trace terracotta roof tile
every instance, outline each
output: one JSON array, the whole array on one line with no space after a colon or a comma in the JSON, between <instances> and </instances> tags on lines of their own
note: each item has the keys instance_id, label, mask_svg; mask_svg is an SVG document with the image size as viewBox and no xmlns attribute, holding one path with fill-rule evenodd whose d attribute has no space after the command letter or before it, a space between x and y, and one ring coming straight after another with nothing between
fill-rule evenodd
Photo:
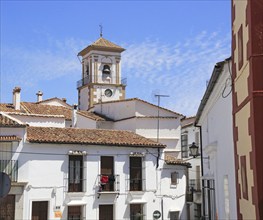
<instances>
[{"instance_id":1,"label":"terracotta roof tile","mask_svg":"<svg viewBox=\"0 0 263 220\"><path fill-rule=\"evenodd\" d=\"M96 121L112 121L112 119L110 119L102 115L100 115L94 112L90 112L83 110L79 110L76 112L80 115L84 116L84 117L92 119Z\"/></svg>"},{"instance_id":2,"label":"terracotta roof tile","mask_svg":"<svg viewBox=\"0 0 263 220\"><path fill-rule=\"evenodd\" d=\"M189 126L194 125L195 120L195 116L191 116L193 117L188 117L181 120L181 124L182 128Z\"/></svg>"},{"instance_id":3,"label":"terracotta roof tile","mask_svg":"<svg viewBox=\"0 0 263 220\"><path fill-rule=\"evenodd\" d=\"M0 114L0 127L24 127L27 125L21 124L19 123L14 120L12 120L12 119L8 117L3 115L4 114Z\"/></svg>"},{"instance_id":4,"label":"terracotta roof tile","mask_svg":"<svg viewBox=\"0 0 263 220\"><path fill-rule=\"evenodd\" d=\"M66 120L71 120L72 111L71 109L60 106L46 105L35 103L26 102L22 102L21 104L22 108L24 108L27 113L33 114L50 115L64 115Z\"/></svg>"},{"instance_id":5,"label":"terracotta roof tile","mask_svg":"<svg viewBox=\"0 0 263 220\"><path fill-rule=\"evenodd\" d=\"M56 101L60 102L64 104L69 108L72 108L72 106L64 101L62 101L64 100L56 97L54 97L52 98L47 99L37 102L36 103L36 104L40 103L41 104L51 101Z\"/></svg>"},{"instance_id":6,"label":"terracotta roof tile","mask_svg":"<svg viewBox=\"0 0 263 220\"><path fill-rule=\"evenodd\" d=\"M178 159L170 157L166 157L165 159L165 163L169 165L180 165L186 166L189 168L193 167L190 165L192 164L186 161L181 160L183 159Z\"/></svg>"},{"instance_id":7,"label":"terracotta roof tile","mask_svg":"<svg viewBox=\"0 0 263 220\"><path fill-rule=\"evenodd\" d=\"M10 103L0 103L0 111L7 112L24 112L24 113L26 112L22 109L23 110L15 110L14 105Z\"/></svg>"},{"instance_id":8,"label":"terracotta roof tile","mask_svg":"<svg viewBox=\"0 0 263 220\"><path fill-rule=\"evenodd\" d=\"M88 144L97 145L120 146L147 147L153 147L153 148L157 147L164 148L165 145L158 143L129 131L112 130L94 129L63 128L42 127L27 127L27 139L29 142L42 143L54 143L77 144Z\"/></svg>"},{"instance_id":9,"label":"terracotta roof tile","mask_svg":"<svg viewBox=\"0 0 263 220\"><path fill-rule=\"evenodd\" d=\"M101 37L98 39L90 45L85 48L81 51L80 51L78 55L84 56L86 54L90 51L93 50L100 50L121 52L125 50L125 49L117 45L102 37Z\"/></svg>"},{"instance_id":10,"label":"terracotta roof tile","mask_svg":"<svg viewBox=\"0 0 263 220\"><path fill-rule=\"evenodd\" d=\"M8 136L2 136L1 134L0 138L0 142L8 142L15 141L19 141L22 139L19 137L14 135Z\"/></svg>"}]
</instances>

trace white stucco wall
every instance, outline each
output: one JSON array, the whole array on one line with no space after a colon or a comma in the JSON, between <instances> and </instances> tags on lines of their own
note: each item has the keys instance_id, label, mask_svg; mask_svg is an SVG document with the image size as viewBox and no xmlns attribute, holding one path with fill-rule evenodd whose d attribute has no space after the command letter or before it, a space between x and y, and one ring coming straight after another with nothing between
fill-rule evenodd
<instances>
[{"instance_id":1,"label":"white stucco wall","mask_svg":"<svg viewBox=\"0 0 263 220\"><path fill-rule=\"evenodd\" d=\"M79 114L77 114L77 120L76 127L80 128L89 129L96 129L97 127L97 123L96 121L89 118L83 116Z\"/></svg>"},{"instance_id":2,"label":"white stucco wall","mask_svg":"<svg viewBox=\"0 0 263 220\"><path fill-rule=\"evenodd\" d=\"M135 116L135 102L133 99L132 101L118 102L107 103L103 103L101 108L101 105L95 105L94 107L94 111L99 113L102 112L102 114L114 120L118 120L128 118Z\"/></svg>"},{"instance_id":3,"label":"white stucco wall","mask_svg":"<svg viewBox=\"0 0 263 220\"><path fill-rule=\"evenodd\" d=\"M87 86L83 88L79 91L79 109L83 110L87 110L88 109L89 101L88 102L89 98L89 89Z\"/></svg>"},{"instance_id":4,"label":"white stucco wall","mask_svg":"<svg viewBox=\"0 0 263 220\"><path fill-rule=\"evenodd\" d=\"M146 180L145 185L146 187L144 191L136 194L136 198L146 202L144 206L145 214L145 219L151 219L154 210L161 210L161 200L163 200L164 219L167 219L169 215L169 210L177 209L182 217L186 217L186 212L184 208L185 202L185 189L186 179L184 166L164 165L162 160L160 160L160 166L156 170L156 159L157 149L148 149L149 154L144 148L111 147L77 145L35 144L25 143L22 150L33 154L26 154L20 153L18 157L19 163L19 181L28 182L24 192L24 208L23 219L31 219L32 201L49 201L49 215L48 219L54 219L53 206L60 206L63 214L63 219L66 219L67 213L66 204L71 201L84 203L87 215L85 219L98 219L98 208L100 204L113 204L115 210L114 219L129 219L129 204L134 195L129 192L128 182L129 174L129 155L131 151L147 153L143 160L143 175ZM68 158L67 154L69 150L84 150L88 152L87 156L84 156L85 163L86 183L86 191L83 193L67 193ZM98 174L100 174L100 156L114 156L114 164L115 174L120 174L120 193L117 199L114 194L102 195L98 198L97 189L98 191ZM171 172L177 171L179 177L177 186L171 186Z\"/></svg>"},{"instance_id":5,"label":"white stucco wall","mask_svg":"<svg viewBox=\"0 0 263 220\"><path fill-rule=\"evenodd\" d=\"M136 101L136 116L158 116L158 107L150 104L139 101ZM179 116L175 113L170 111L164 110L166 109L159 108L159 116L169 116L174 117Z\"/></svg>"},{"instance_id":6,"label":"white stucco wall","mask_svg":"<svg viewBox=\"0 0 263 220\"><path fill-rule=\"evenodd\" d=\"M202 127L203 156L205 157L204 162L204 175L214 179L215 181L216 205L216 210L219 219L236 219L236 191L235 176L234 155L232 113L232 96L231 92L226 98L221 97L227 79L229 76L228 67L225 63L224 69L213 90L201 116L199 123ZM227 87L225 94L230 91L230 87ZM228 185L226 188L225 182L227 178ZM208 155L210 159L207 159Z\"/></svg>"},{"instance_id":7,"label":"white stucco wall","mask_svg":"<svg viewBox=\"0 0 263 220\"><path fill-rule=\"evenodd\" d=\"M45 105L58 106L69 108L71 108L68 104L62 101L60 101L56 99L50 99L52 100L48 100L40 103L41 105Z\"/></svg>"},{"instance_id":8,"label":"white stucco wall","mask_svg":"<svg viewBox=\"0 0 263 220\"><path fill-rule=\"evenodd\" d=\"M16 119L17 119L22 122L31 126L44 127L65 127L65 119L62 115L62 117L49 117L24 115L18 115L12 114L11 116Z\"/></svg>"}]
</instances>

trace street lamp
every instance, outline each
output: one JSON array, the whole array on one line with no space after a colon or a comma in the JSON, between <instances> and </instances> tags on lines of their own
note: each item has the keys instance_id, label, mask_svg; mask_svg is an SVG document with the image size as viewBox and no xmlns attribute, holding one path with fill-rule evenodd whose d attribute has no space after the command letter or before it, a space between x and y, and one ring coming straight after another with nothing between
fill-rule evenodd
<instances>
[{"instance_id":1,"label":"street lamp","mask_svg":"<svg viewBox=\"0 0 263 220\"><path fill-rule=\"evenodd\" d=\"M198 149L199 148L195 143L194 141L189 148L191 156L193 156L193 158L197 158L195 157L199 156Z\"/></svg>"}]
</instances>

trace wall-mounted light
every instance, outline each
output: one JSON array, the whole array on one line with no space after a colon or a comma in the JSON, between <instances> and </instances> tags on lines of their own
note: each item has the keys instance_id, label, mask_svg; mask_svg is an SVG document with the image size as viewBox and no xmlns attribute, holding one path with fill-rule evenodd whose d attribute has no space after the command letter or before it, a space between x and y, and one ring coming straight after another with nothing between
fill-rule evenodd
<instances>
[{"instance_id":1,"label":"wall-mounted light","mask_svg":"<svg viewBox=\"0 0 263 220\"><path fill-rule=\"evenodd\" d=\"M189 148L191 156L193 156L195 158L200 155L198 151L198 147L199 148L195 143L194 141Z\"/></svg>"}]
</instances>

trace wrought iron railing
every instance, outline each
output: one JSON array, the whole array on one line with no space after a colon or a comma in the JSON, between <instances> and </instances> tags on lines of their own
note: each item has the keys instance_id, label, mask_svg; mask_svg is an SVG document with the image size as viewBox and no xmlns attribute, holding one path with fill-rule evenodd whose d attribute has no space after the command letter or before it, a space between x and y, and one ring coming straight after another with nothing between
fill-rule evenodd
<instances>
[{"instance_id":1,"label":"wrought iron railing","mask_svg":"<svg viewBox=\"0 0 263 220\"><path fill-rule=\"evenodd\" d=\"M95 80L97 81L92 81L90 77L88 76L86 76L86 77L80 80L78 80L76 85L77 87L77 89L81 87L90 83L94 83L111 84L119 84L118 80L119 80L118 78L114 77L103 77L105 76L99 77ZM122 85L127 85L127 78L121 78L120 81Z\"/></svg>"},{"instance_id":2,"label":"wrought iron railing","mask_svg":"<svg viewBox=\"0 0 263 220\"><path fill-rule=\"evenodd\" d=\"M0 160L0 172L3 172L7 174L10 178L12 182L17 182L18 174L18 161L16 160Z\"/></svg>"},{"instance_id":3,"label":"wrought iron railing","mask_svg":"<svg viewBox=\"0 0 263 220\"><path fill-rule=\"evenodd\" d=\"M120 190L119 175L107 175L99 174L98 177L98 181L99 191L100 193L107 192L119 192Z\"/></svg>"}]
</instances>

